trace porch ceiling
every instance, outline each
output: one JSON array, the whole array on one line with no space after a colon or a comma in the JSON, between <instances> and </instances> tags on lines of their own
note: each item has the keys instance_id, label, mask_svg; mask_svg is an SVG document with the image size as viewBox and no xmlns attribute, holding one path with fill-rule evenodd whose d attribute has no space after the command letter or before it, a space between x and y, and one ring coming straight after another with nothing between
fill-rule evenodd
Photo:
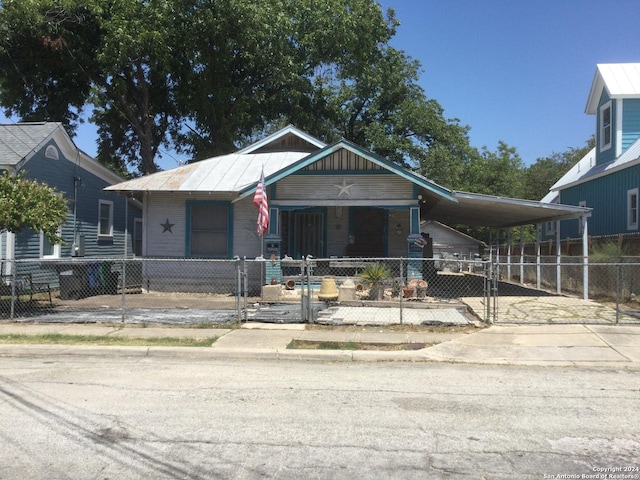
<instances>
[{"instance_id":1,"label":"porch ceiling","mask_svg":"<svg viewBox=\"0 0 640 480\"><path fill-rule=\"evenodd\" d=\"M557 220L572 219L590 215L591 208L547 203L454 191L453 195L458 203L435 201L423 192L424 198L421 203L421 218L427 220L436 220L449 225L459 224L495 228L503 228L540 223Z\"/></svg>"}]
</instances>

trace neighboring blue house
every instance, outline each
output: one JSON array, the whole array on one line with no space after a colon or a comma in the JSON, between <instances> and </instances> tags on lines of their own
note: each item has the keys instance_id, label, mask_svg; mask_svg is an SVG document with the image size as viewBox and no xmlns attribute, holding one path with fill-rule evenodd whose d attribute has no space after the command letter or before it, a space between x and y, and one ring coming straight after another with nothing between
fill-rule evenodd
<instances>
[{"instance_id":1,"label":"neighboring blue house","mask_svg":"<svg viewBox=\"0 0 640 480\"><path fill-rule=\"evenodd\" d=\"M598 64L586 106L586 113L596 117L596 128L595 132L596 146L558 181L551 188L549 194L541 201L546 202L589 207L593 209L588 228L588 235L599 236L638 232L638 219L640 176L640 63L623 64ZM583 234L579 219L560 222L560 238L576 238ZM548 222L545 226L544 236L556 236L555 222Z\"/></svg>"},{"instance_id":2,"label":"neighboring blue house","mask_svg":"<svg viewBox=\"0 0 640 480\"><path fill-rule=\"evenodd\" d=\"M69 213L65 224L61 225L61 236L65 241L65 245L53 245L39 232L27 230L15 235L9 232L0 232L0 274L11 275L11 260L43 259L48 260L82 257L123 257L125 245L125 218L128 219L127 254L134 253L137 237L141 236L141 210L138 204L114 193L104 191L105 187L122 182L122 178L77 148L60 123L43 122L8 124L0 125L0 172L7 171L11 174L22 173L25 177L45 183L59 191L68 199ZM36 263L22 266L32 272ZM53 277L55 272L48 272Z\"/></svg>"}]
</instances>

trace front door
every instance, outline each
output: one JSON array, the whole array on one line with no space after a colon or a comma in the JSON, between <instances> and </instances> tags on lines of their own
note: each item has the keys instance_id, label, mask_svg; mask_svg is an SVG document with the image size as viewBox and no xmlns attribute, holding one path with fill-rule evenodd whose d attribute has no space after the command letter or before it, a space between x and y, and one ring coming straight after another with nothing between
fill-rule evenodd
<instances>
[{"instance_id":1,"label":"front door","mask_svg":"<svg viewBox=\"0 0 640 480\"><path fill-rule=\"evenodd\" d=\"M352 215L352 225L353 245L350 249L350 256L375 257L383 257L386 253L386 225L387 223L385 210L379 208L365 207L353 207L351 211Z\"/></svg>"},{"instance_id":2,"label":"front door","mask_svg":"<svg viewBox=\"0 0 640 480\"><path fill-rule=\"evenodd\" d=\"M324 215L322 212L302 211L293 212L292 226L294 253L296 258L306 257L307 255L311 255L316 258L323 258L325 254L324 249Z\"/></svg>"}]
</instances>

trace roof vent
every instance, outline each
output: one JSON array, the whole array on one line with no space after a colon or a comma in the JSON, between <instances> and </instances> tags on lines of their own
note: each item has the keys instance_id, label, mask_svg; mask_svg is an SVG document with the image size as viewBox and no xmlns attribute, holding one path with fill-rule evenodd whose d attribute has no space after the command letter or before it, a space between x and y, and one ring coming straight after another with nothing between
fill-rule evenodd
<instances>
[{"instance_id":1,"label":"roof vent","mask_svg":"<svg viewBox=\"0 0 640 480\"><path fill-rule=\"evenodd\" d=\"M57 148L53 145L48 145L45 151L45 158L51 159L54 160L59 160L59 153Z\"/></svg>"}]
</instances>

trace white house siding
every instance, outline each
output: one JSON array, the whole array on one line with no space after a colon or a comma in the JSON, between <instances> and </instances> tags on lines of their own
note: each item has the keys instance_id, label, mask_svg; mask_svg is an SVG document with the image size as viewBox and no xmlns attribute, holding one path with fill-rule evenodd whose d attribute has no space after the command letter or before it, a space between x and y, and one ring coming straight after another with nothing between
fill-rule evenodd
<instances>
[{"instance_id":1,"label":"white house siding","mask_svg":"<svg viewBox=\"0 0 640 480\"><path fill-rule=\"evenodd\" d=\"M421 232L428 233L433 240L433 252L435 257L443 254L450 255L457 253L464 259L473 259L474 254L479 253L479 249L480 243L462 233L436 222L428 222L421 226Z\"/></svg>"},{"instance_id":2,"label":"white house siding","mask_svg":"<svg viewBox=\"0 0 640 480\"><path fill-rule=\"evenodd\" d=\"M173 193L160 193L152 192L145 197L146 207L146 215L145 236L144 240L146 244L145 257L181 257L185 256L186 220L186 199L196 199ZM163 232L166 220L172 225L171 231Z\"/></svg>"},{"instance_id":3,"label":"white house siding","mask_svg":"<svg viewBox=\"0 0 640 480\"><path fill-rule=\"evenodd\" d=\"M277 185L277 201L296 200L338 200L343 201L347 204L356 200L376 201L403 200L411 200L414 195L413 184L397 175L375 174L368 175L319 175L315 176L303 175L292 175L279 181ZM376 204L367 204L373 206Z\"/></svg>"},{"instance_id":4,"label":"white house siding","mask_svg":"<svg viewBox=\"0 0 640 480\"><path fill-rule=\"evenodd\" d=\"M410 231L410 215L409 210L389 210L388 257L407 257L408 253L407 237ZM396 232L397 224L400 224L402 229L402 234L398 235Z\"/></svg>"},{"instance_id":5,"label":"white house siding","mask_svg":"<svg viewBox=\"0 0 640 480\"><path fill-rule=\"evenodd\" d=\"M251 260L261 254L261 239L257 233L257 211L252 202L252 195L235 203L233 211L233 251L232 255L236 255L241 258L246 257Z\"/></svg>"}]
</instances>

